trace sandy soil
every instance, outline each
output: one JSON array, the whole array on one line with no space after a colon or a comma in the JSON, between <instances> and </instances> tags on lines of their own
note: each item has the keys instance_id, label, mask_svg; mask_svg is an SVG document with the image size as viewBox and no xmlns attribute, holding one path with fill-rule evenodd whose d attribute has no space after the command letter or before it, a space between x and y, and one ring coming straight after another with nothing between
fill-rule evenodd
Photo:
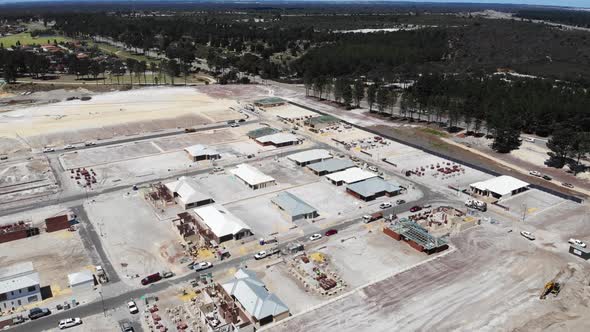
<instances>
[{"instance_id":1,"label":"sandy soil","mask_svg":"<svg viewBox=\"0 0 590 332\"><path fill-rule=\"evenodd\" d=\"M155 87L121 92L112 92L94 96L90 101L75 100L25 108L8 112L3 112L0 116L0 137L14 137L18 134L22 137L34 136L66 131L109 126L191 115L208 114L204 116L211 118L208 113L216 111L226 111L230 106L237 105L234 101L227 99L216 99L199 92L192 88L179 88Z\"/></svg>"},{"instance_id":2,"label":"sandy soil","mask_svg":"<svg viewBox=\"0 0 590 332\"><path fill-rule=\"evenodd\" d=\"M504 229L492 229L492 224L461 233L453 242L458 247L455 252L409 270L359 290L330 304L308 311L269 330L276 331L387 331L395 330L410 331L422 330L439 331L457 330L464 331L531 330L566 330L570 327L589 329L590 323L586 318L590 313L587 305L590 295L588 283L590 268L582 263L569 263L556 254L544 250L514 234L507 236ZM541 287L558 274L567 285L558 298L549 297L545 302L538 299Z\"/></svg>"}]
</instances>

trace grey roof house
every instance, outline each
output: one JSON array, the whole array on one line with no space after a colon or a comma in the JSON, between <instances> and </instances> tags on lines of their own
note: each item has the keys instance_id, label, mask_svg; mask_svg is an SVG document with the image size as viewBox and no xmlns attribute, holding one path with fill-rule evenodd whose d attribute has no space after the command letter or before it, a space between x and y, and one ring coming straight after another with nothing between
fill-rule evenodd
<instances>
[{"instance_id":1,"label":"grey roof house","mask_svg":"<svg viewBox=\"0 0 590 332\"><path fill-rule=\"evenodd\" d=\"M272 199L271 198L272 203L278 207L291 221L294 221L302 219L309 219L317 217L318 213L316 209L305 202L296 196L288 192L281 192L281 193Z\"/></svg>"}]
</instances>

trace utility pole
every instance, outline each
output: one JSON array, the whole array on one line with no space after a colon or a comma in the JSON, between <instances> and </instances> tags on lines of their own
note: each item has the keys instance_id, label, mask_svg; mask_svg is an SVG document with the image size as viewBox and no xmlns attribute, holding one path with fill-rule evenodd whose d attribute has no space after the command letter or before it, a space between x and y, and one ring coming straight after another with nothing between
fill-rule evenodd
<instances>
[{"instance_id":1,"label":"utility pole","mask_svg":"<svg viewBox=\"0 0 590 332\"><path fill-rule=\"evenodd\" d=\"M103 313L105 317L107 316L106 313L106 309L103 296L102 291L99 291L99 292L101 299L103 309Z\"/></svg>"}]
</instances>

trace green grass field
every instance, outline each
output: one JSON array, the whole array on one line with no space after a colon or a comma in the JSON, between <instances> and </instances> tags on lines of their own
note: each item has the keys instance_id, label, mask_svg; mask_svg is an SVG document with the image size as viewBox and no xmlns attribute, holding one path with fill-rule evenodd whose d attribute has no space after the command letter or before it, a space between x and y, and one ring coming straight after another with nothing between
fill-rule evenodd
<instances>
[{"instance_id":1,"label":"green grass field","mask_svg":"<svg viewBox=\"0 0 590 332\"><path fill-rule=\"evenodd\" d=\"M71 41L71 39L65 37L59 36L47 36L33 37L28 33L22 33L13 35L10 36L0 37L0 42L6 47L11 47L16 45L17 41L20 41L21 45L30 45L34 44L43 45L49 43L47 42L53 43L55 39L59 42Z\"/></svg>"}]
</instances>

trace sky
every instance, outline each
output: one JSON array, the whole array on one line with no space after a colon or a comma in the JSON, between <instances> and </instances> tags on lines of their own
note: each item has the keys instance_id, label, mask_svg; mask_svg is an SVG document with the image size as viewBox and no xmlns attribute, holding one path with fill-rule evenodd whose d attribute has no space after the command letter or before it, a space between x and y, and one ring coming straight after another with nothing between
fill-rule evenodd
<instances>
[{"instance_id":1,"label":"sky","mask_svg":"<svg viewBox=\"0 0 590 332\"><path fill-rule=\"evenodd\" d=\"M541 5L564 6L579 7L590 8L590 0L450 0L404 0L408 2L430 2L443 3L447 2L460 3L509 3L522 4ZM52 1L50 0L0 0L0 4L5 3L10 3L44 1ZM104 1L113 2L113 0L94 0L91 2L102 2ZM364 2L370 2L370 0L360 0ZM339 1L337 0L322 0L325 1ZM169 0L172 1L184 1L182 0ZM80 0L88 2L92 0ZM167 0L161 0L162 3ZM73 2L77 0L69 0ZM262 2L265 0L257 0Z\"/></svg>"}]
</instances>

